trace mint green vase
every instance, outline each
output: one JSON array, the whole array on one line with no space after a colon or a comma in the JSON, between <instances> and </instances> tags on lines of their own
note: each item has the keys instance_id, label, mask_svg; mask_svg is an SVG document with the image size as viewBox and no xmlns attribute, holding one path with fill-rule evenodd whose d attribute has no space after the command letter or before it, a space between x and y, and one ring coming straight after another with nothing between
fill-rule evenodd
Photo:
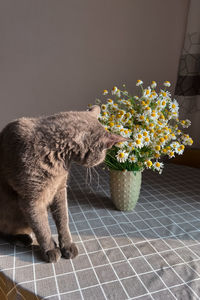
<instances>
[{"instance_id":1,"label":"mint green vase","mask_svg":"<svg viewBox=\"0 0 200 300\"><path fill-rule=\"evenodd\" d=\"M134 209L136 205L139 198L140 193L142 176L142 172L140 171L135 172L131 171L126 171L110 170L110 186L111 198L117 209L121 210L122 211L130 211Z\"/></svg>"}]
</instances>

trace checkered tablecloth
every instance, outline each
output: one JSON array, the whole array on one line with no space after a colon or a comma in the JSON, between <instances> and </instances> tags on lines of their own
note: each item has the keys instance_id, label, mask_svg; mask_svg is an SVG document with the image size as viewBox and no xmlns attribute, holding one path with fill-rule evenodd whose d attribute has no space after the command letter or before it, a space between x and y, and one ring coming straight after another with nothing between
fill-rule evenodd
<instances>
[{"instance_id":1,"label":"checkered tablecloth","mask_svg":"<svg viewBox=\"0 0 200 300\"><path fill-rule=\"evenodd\" d=\"M134 211L130 212L121 212L116 210L110 199L109 188L109 177L107 172L100 168L94 170L90 186L86 185L86 169L78 166L73 166L69 182L68 196L69 202L70 226L73 238L79 248L79 256L73 260L61 259L57 264L50 264L43 262L37 244L29 249L11 246L0 239L0 299L19 300L24 299L79 300L112 299L116 300L135 299L146 300L150 299L159 300L179 299L188 300L200 299L200 169L170 164L165 167L162 176L147 170L143 174L142 188L139 201ZM50 222L53 235L57 238L55 225L50 217Z\"/></svg>"}]
</instances>

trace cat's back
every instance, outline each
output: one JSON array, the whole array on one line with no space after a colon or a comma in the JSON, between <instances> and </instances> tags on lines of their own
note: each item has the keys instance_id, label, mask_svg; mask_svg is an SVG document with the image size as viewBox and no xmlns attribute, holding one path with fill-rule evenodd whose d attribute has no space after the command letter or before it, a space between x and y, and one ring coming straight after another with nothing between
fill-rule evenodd
<instances>
[{"instance_id":1,"label":"cat's back","mask_svg":"<svg viewBox=\"0 0 200 300\"><path fill-rule=\"evenodd\" d=\"M7 164L13 164L17 163L19 157L21 157L26 154L27 150L29 153L31 150L31 145L33 145L34 141L34 133L35 119L21 118L13 121L7 124L1 132L0 135L0 169L7 166Z\"/></svg>"},{"instance_id":2,"label":"cat's back","mask_svg":"<svg viewBox=\"0 0 200 300\"><path fill-rule=\"evenodd\" d=\"M3 150L1 149L8 150L4 148L7 147L17 147L18 145L23 143L33 138L34 133L34 129L36 121L35 119L25 118L19 118L7 124L3 129L0 134L0 149Z\"/></svg>"}]
</instances>

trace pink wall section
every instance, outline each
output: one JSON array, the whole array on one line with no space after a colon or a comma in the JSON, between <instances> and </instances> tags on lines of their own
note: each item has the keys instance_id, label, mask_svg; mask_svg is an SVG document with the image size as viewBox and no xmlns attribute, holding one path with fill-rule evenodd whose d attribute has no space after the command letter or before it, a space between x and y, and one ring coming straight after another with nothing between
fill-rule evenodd
<instances>
[{"instance_id":1,"label":"pink wall section","mask_svg":"<svg viewBox=\"0 0 200 300\"><path fill-rule=\"evenodd\" d=\"M2 0L0 4L0 129L9 121L20 116L33 116L52 113L65 110L76 110L85 109L88 103L93 103L103 88L110 88L115 84L127 83L128 88L135 88L136 79L141 78L147 85L152 79L161 82L168 79L175 85L180 54L183 40L188 4L188 0L90 0L42 0L20 0L16 1Z\"/></svg>"}]
</instances>

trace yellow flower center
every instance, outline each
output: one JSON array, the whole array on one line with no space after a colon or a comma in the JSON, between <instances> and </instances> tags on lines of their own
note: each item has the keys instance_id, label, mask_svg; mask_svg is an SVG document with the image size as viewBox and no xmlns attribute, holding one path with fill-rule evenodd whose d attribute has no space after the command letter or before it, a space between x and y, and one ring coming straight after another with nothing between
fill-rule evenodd
<instances>
[{"instance_id":1,"label":"yellow flower center","mask_svg":"<svg viewBox=\"0 0 200 300\"><path fill-rule=\"evenodd\" d=\"M146 137L148 134L149 133L145 132L142 134Z\"/></svg>"},{"instance_id":2,"label":"yellow flower center","mask_svg":"<svg viewBox=\"0 0 200 300\"><path fill-rule=\"evenodd\" d=\"M119 152L119 157L122 158L124 157L124 153L122 151L120 154Z\"/></svg>"},{"instance_id":3,"label":"yellow flower center","mask_svg":"<svg viewBox=\"0 0 200 300\"><path fill-rule=\"evenodd\" d=\"M148 142L149 140L149 138L147 136L145 139L145 142Z\"/></svg>"},{"instance_id":4,"label":"yellow flower center","mask_svg":"<svg viewBox=\"0 0 200 300\"><path fill-rule=\"evenodd\" d=\"M138 138L141 139L142 137L142 135L140 134L138 134Z\"/></svg>"},{"instance_id":5,"label":"yellow flower center","mask_svg":"<svg viewBox=\"0 0 200 300\"><path fill-rule=\"evenodd\" d=\"M159 158L161 156L157 153L155 153L154 157L157 158Z\"/></svg>"},{"instance_id":6,"label":"yellow flower center","mask_svg":"<svg viewBox=\"0 0 200 300\"><path fill-rule=\"evenodd\" d=\"M190 137L189 142L192 146L193 142L193 141Z\"/></svg>"},{"instance_id":7,"label":"yellow flower center","mask_svg":"<svg viewBox=\"0 0 200 300\"><path fill-rule=\"evenodd\" d=\"M172 108L176 108L176 105L174 104L172 104Z\"/></svg>"},{"instance_id":8,"label":"yellow flower center","mask_svg":"<svg viewBox=\"0 0 200 300\"><path fill-rule=\"evenodd\" d=\"M160 142L162 143L166 140L164 138L160 138Z\"/></svg>"},{"instance_id":9,"label":"yellow flower center","mask_svg":"<svg viewBox=\"0 0 200 300\"><path fill-rule=\"evenodd\" d=\"M160 163L158 162L156 162L156 167L160 167Z\"/></svg>"},{"instance_id":10,"label":"yellow flower center","mask_svg":"<svg viewBox=\"0 0 200 300\"><path fill-rule=\"evenodd\" d=\"M160 146L158 145L156 145L155 148L156 151L159 151L160 150Z\"/></svg>"},{"instance_id":11,"label":"yellow flower center","mask_svg":"<svg viewBox=\"0 0 200 300\"><path fill-rule=\"evenodd\" d=\"M115 124L112 122L110 122L109 125L111 127L113 127Z\"/></svg>"},{"instance_id":12,"label":"yellow flower center","mask_svg":"<svg viewBox=\"0 0 200 300\"><path fill-rule=\"evenodd\" d=\"M152 166L152 162L150 160L146 162L147 166L150 167Z\"/></svg>"},{"instance_id":13,"label":"yellow flower center","mask_svg":"<svg viewBox=\"0 0 200 300\"><path fill-rule=\"evenodd\" d=\"M139 140L138 138L136 141L136 145L137 143L139 145L141 142L140 138Z\"/></svg>"}]
</instances>

